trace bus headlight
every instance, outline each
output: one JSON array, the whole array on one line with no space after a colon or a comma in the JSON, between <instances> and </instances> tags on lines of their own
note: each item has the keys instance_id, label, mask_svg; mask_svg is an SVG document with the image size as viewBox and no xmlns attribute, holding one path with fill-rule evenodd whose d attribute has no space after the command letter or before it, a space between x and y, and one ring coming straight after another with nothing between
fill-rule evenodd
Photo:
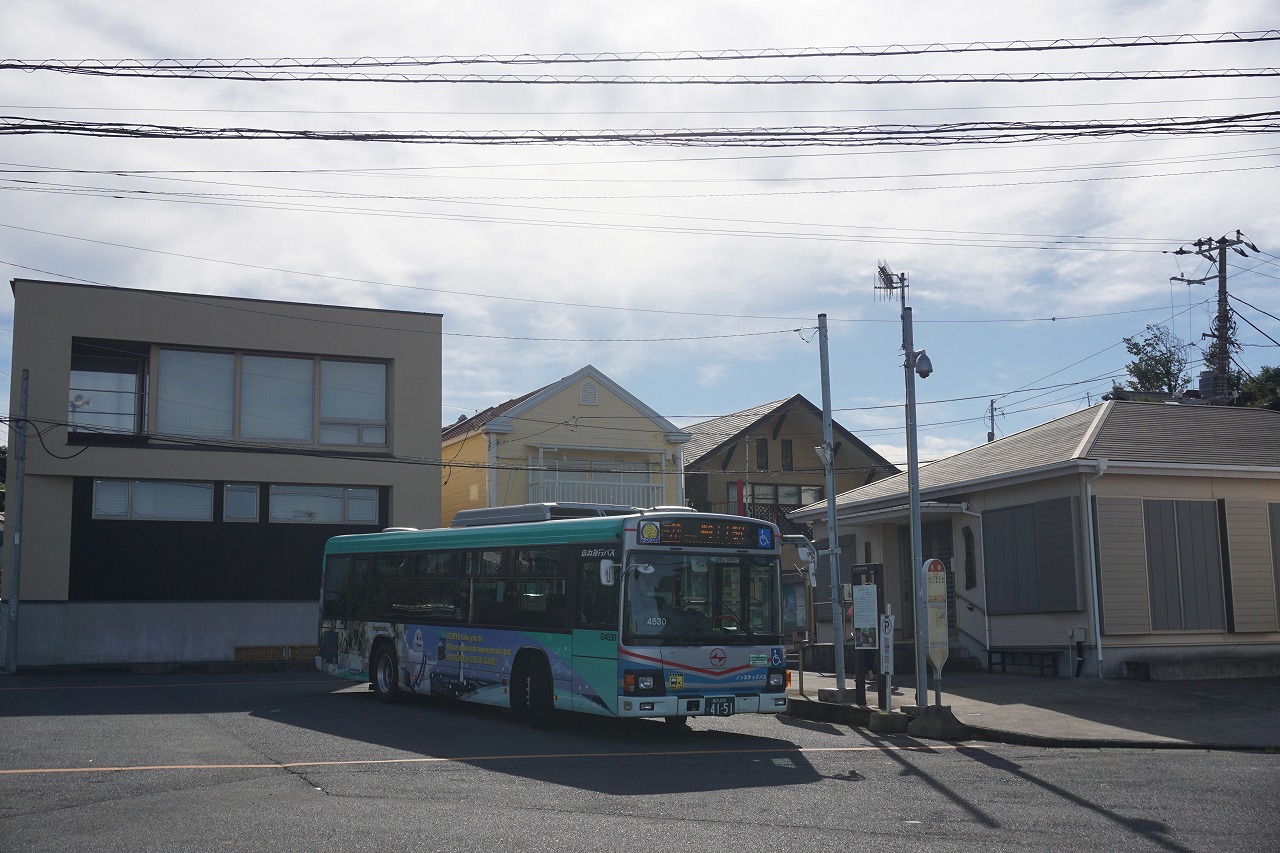
<instances>
[{"instance_id":1,"label":"bus headlight","mask_svg":"<svg viewBox=\"0 0 1280 853\"><path fill-rule=\"evenodd\" d=\"M766 690L771 691L780 691L786 689L789 679L789 674L787 670L779 669L770 669L767 674L766 681Z\"/></svg>"},{"instance_id":2,"label":"bus headlight","mask_svg":"<svg viewBox=\"0 0 1280 853\"><path fill-rule=\"evenodd\" d=\"M646 670L629 670L624 672L623 683L624 693L631 695L661 695L663 691L661 676L661 672Z\"/></svg>"}]
</instances>

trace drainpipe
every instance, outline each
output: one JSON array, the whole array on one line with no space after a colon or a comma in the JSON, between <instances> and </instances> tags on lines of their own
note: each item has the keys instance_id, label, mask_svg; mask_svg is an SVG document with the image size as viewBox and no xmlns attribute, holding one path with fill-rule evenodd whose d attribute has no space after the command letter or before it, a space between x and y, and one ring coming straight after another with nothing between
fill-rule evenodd
<instances>
[{"instance_id":1,"label":"drainpipe","mask_svg":"<svg viewBox=\"0 0 1280 853\"><path fill-rule=\"evenodd\" d=\"M486 488L487 493L485 505L489 507L498 506L495 502L497 490L496 449L496 437L491 433L486 433L487 445L487 461Z\"/></svg>"},{"instance_id":2,"label":"drainpipe","mask_svg":"<svg viewBox=\"0 0 1280 853\"><path fill-rule=\"evenodd\" d=\"M1087 521L1089 555L1094 633L1097 651L1097 678L1103 679L1103 654L1101 634L1101 618L1099 600L1099 572L1095 523L1092 502L1092 484L1103 475L1109 464L1105 458L1096 461L1096 474L1085 482L1085 513Z\"/></svg>"},{"instance_id":3,"label":"drainpipe","mask_svg":"<svg viewBox=\"0 0 1280 853\"><path fill-rule=\"evenodd\" d=\"M679 506L687 506L685 486L685 471L683 455L683 445L678 445L676 449L675 458L677 465L677 479L678 501Z\"/></svg>"},{"instance_id":4,"label":"drainpipe","mask_svg":"<svg viewBox=\"0 0 1280 853\"><path fill-rule=\"evenodd\" d=\"M983 521L981 513L973 512L968 509L969 503L966 501L961 503L961 513L978 518L978 537L977 550L982 556L980 563L983 567L982 574L983 602L982 602L984 622L985 645L987 649L991 648L989 607L987 581L985 573L985 549Z\"/></svg>"}]
</instances>

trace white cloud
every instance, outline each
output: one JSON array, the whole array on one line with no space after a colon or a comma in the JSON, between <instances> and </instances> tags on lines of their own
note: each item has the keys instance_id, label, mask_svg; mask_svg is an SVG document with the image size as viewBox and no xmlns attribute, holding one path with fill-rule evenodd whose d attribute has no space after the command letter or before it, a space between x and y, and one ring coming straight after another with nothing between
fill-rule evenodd
<instances>
[{"instance_id":1,"label":"white cloud","mask_svg":"<svg viewBox=\"0 0 1280 853\"><path fill-rule=\"evenodd\" d=\"M664 415L727 413L798 393L821 402L815 317L829 315L832 395L838 419L892 460L903 458L901 336L897 301L876 301L875 268L881 258L910 277L916 348L928 348L937 373L919 386L922 459L982 442L988 401L997 400L997 434L1015 432L1095 400L1126 361L1119 339L1172 317L1177 334L1196 343L1210 316L1186 304L1211 295L1208 288L1170 287L1168 278L1204 267L1165 253L1188 240L1242 230L1269 253L1280 247L1280 216L1268 191L1280 161L1263 136L1122 139L1008 145L869 149L406 145L384 143L142 140L12 135L4 137L4 169L88 170L0 174L6 205L0 223L99 242L0 228L0 256L11 276L78 277L117 285L428 311L444 314L444 419L499 403L593 363ZM953 2L912 3L912 9L811 2L779 14L777 4L728 2L430 4L306 2L183 4L143 0L114 4L9 0L0 12L8 50L28 58L405 56L787 48L1253 31L1273 26L1272 3L989 3L981 15ZM1272 80L885 86L534 86L123 79L9 71L0 74L4 114L72 120L219 127L469 130L691 128L1107 119L1256 112L1276 107ZM1251 67L1273 66L1274 43L832 60L557 67L552 74L847 74ZM1233 260L1231 291L1274 314L1274 267ZM1275 348L1253 348L1245 355L1254 367L1280 362ZM1280 339L1280 322L1250 313L1267 334ZM160 201L160 189L196 195ZM1242 338L1267 342L1241 323ZM171 170L146 177L121 170Z\"/></svg>"}]
</instances>

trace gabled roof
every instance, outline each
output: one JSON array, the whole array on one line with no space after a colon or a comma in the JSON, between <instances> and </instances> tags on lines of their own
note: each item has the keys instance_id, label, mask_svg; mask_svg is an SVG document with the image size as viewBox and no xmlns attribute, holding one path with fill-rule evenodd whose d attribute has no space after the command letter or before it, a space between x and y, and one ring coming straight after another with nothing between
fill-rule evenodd
<instances>
[{"instance_id":1,"label":"gabled roof","mask_svg":"<svg viewBox=\"0 0 1280 853\"><path fill-rule=\"evenodd\" d=\"M1263 409L1153 403L1112 400L920 467L919 476L921 496L935 499L1004 481L1061 475L1065 467L1092 470L1098 461L1166 468L1216 467L1223 470L1269 468L1280 481L1280 414ZM908 485L905 473L836 496L838 508L878 508L908 500ZM825 510L825 502L795 511L797 516L815 515Z\"/></svg>"},{"instance_id":2,"label":"gabled roof","mask_svg":"<svg viewBox=\"0 0 1280 853\"><path fill-rule=\"evenodd\" d=\"M821 419L823 411L802 395L796 395L689 426L685 428L692 437L684 451L686 468L696 467L741 441L743 437L767 421L783 417L792 410L802 409ZM859 450L887 473L897 472L897 468L846 429L832 421L833 440L844 442Z\"/></svg>"},{"instance_id":3,"label":"gabled roof","mask_svg":"<svg viewBox=\"0 0 1280 853\"><path fill-rule=\"evenodd\" d=\"M442 441L447 442L476 431L505 433L511 431L513 421L557 394L589 377L594 381L653 422L656 429L663 432L667 441L679 444L689 441L689 434L677 427L593 366L589 364L574 373L548 385L484 410L469 418L443 428Z\"/></svg>"},{"instance_id":4,"label":"gabled roof","mask_svg":"<svg viewBox=\"0 0 1280 853\"><path fill-rule=\"evenodd\" d=\"M454 438L476 431L497 417L504 414L514 407L551 386L545 386L520 396L488 408L469 418L461 418L456 422L443 428L442 441L446 442Z\"/></svg>"}]
</instances>

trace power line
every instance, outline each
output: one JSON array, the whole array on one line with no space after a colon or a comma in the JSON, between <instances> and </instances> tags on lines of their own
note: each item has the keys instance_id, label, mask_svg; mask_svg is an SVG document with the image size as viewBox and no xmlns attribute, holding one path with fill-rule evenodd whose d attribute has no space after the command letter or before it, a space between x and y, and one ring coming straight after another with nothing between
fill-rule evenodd
<instances>
[{"instance_id":1,"label":"power line","mask_svg":"<svg viewBox=\"0 0 1280 853\"><path fill-rule=\"evenodd\" d=\"M938 125L891 125L757 128L602 130L372 131L335 131L252 128L208 128L128 123L79 122L0 115L0 136L56 134L102 138L300 141L390 142L408 144L520 145L657 145L683 147L902 146L940 146L975 142L1001 144L1053 140L1126 136L1193 136L1280 132L1280 110L1237 115L1138 119L1026 122L961 122Z\"/></svg>"},{"instance_id":2,"label":"power line","mask_svg":"<svg viewBox=\"0 0 1280 853\"><path fill-rule=\"evenodd\" d=\"M50 59L35 61L8 59L0 61L0 70L53 71L62 73L107 76L164 76L189 73L202 75L225 71L287 73L294 69L328 69L430 67L445 65L560 65L571 64L680 62L689 61L709 62L856 57L863 58L934 54L1030 52L1254 43L1280 40L1280 30L1199 34L1153 35L1077 39L1019 40L991 42L903 44L864 46L617 52L609 51L457 56L453 55L378 57L271 58L131 59Z\"/></svg>"}]
</instances>

